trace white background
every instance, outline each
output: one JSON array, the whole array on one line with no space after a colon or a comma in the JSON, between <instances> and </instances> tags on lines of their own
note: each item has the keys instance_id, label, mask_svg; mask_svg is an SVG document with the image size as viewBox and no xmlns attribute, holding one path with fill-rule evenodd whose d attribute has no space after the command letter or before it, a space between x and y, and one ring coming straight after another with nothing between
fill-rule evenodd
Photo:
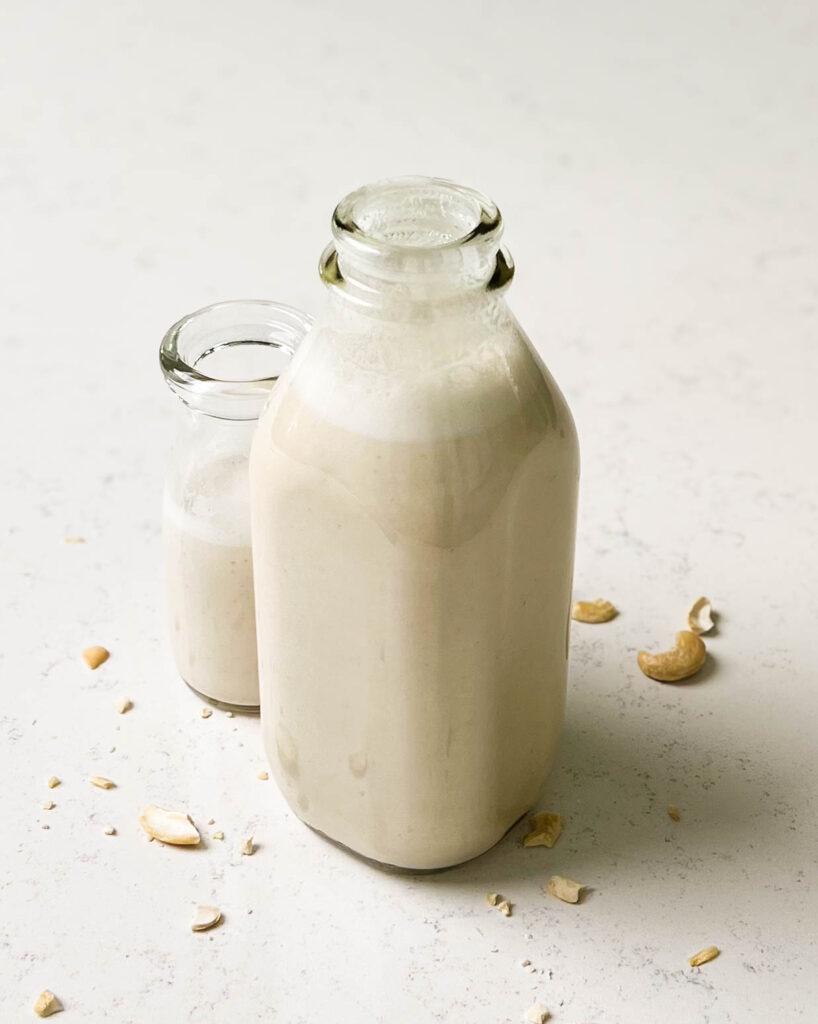
<instances>
[{"instance_id":1,"label":"white background","mask_svg":"<svg viewBox=\"0 0 818 1024\"><path fill-rule=\"evenodd\" d=\"M0 140L2 506L0 976L3 1022L27 1021L39 990L51 986L66 1003L65 1021L169 1024L184 1021L498 1024L517 1021L536 996L561 1024L733 1024L816 1021L816 728L818 724L816 390L818 363L818 18L809 2L418 3L81 2L3 2ZM271 297L316 311L323 298L315 270L335 201L356 185L402 172L440 174L483 189L501 205L518 271L509 300L565 392L578 420L583 460L576 596L612 598L622 613L611 625L574 628L568 721L560 762L541 805L565 814L567 829L555 850L520 848L521 827L474 864L432 877L386 877L329 846L298 823L258 772L264 766L257 721L199 716L199 702L176 680L165 641L158 535L161 480L174 400L161 381L155 352L164 329L181 314L220 298ZM648 681L635 668L637 649L666 647L697 595L708 593L721 614L700 681L675 688ZM136 819L149 800L187 808L207 834L222 827L227 839L187 851L146 843ZM541 891L553 871L592 887L583 905L562 906ZM218 930L195 936L186 927L192 902L219 904L226 918ZM111 662L90 674L78 655L91 642L111 647ZM510 920L485 905L485 890L499 890L516 905ZM723 949L720 959L693 971L686 957L712 943ZM236 846L251 831L261 846L253 858L240 858ZM89 774L112 776L116 790L92 790ZM121 719L111 705L126 692L136 707ZM667 803L683 807L681 823L667 820ZM51 773L65 780L52 794L44 786Z\"/></svg>"}]
</instances>

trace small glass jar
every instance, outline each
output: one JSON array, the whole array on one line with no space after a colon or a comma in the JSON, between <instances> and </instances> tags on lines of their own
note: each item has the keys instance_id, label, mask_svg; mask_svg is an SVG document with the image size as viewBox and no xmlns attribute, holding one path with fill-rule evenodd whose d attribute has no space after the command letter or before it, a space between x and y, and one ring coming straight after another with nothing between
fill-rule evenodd
<instances>
[{"instance_id":1,"label":"small glass jar","mask_svg":"<svg viewBox=\"0 0 818 1024\"><path fill-rule=\"evenodd\" d=\"M187 315L168 330L160 347L160 362L166 382L184 404L184 416L176 435L166 477L163 514L163 535L172 648L178 672L190 688L215 706L257 713L259 697L249 511L248 456L257 421L275 383L313 320L296 309L268 301L233 301L219 303Z\"/></svg>"}]
</instances>

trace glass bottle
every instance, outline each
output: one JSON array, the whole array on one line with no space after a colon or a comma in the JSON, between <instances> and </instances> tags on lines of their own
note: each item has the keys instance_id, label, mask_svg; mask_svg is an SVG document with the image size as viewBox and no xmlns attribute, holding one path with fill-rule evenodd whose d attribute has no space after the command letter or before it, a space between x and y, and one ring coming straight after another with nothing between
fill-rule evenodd
<instances>
[{"instance_id":1,"label":"glass bottle","mask_svg":"<svg viewBox=\"0 0 818 1024\"><path fill-rule=\"evenodd\" d=\"M578 448L574 424L564 398L507 307L503 293L514 272L508 252L500 248L501 218L495 204L479 193L441 179L413 178L382 182L350 194L335 208L333 238L319 267L329 292L326 307L276 389L259 423L251 454L251 500L263 730L267 752L279 787L302 820L342 845L381 864L415 870L436 869L462 862L487 850L534 804L549 770L563 723L578 478Z\"/></svg>"},{"instance_id":2,"label":"glass bottle","mask_svg":"<svg viewBox=\"0 0 818 1024\"><path fill-rule=\"evenodd\" d=\"M276 381L311 322L311 318L292 308L267 301L234 301L215 304L184 317L169 329L160 347L160 362L166 381L185 406L167 469L163 511L163 537L172 651L180 676L195 692L217 706L245 711L258 711L259 701L250 532L248 461L251 440L260 413Z\"/></svg>"}]
</instances>

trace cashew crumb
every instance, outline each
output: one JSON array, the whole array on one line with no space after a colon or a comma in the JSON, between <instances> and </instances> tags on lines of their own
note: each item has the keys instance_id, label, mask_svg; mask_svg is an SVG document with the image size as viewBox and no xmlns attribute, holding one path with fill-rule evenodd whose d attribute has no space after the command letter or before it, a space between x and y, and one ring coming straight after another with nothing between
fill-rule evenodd
<instances>
[{"instance_id":1,"label":"cashew crumb","mask_svg":"<svg viewBox=\"0 0 818 1024\"><path fill-rule=\"evenodd\" d=\"M217 831L212 834L212 839L217 840L224 840L225 836L223 831Z\"/></svg>"},{"instance_id":2,"label":"cashew crumb","mask_svg":"<svg viewBox=\"0 0 818 1024\"><path fill-rule=\"evenodd\" d=\"M687 960L692 967L697 967L709 962L720 955L720 949L714 946L705 948Z\"/></svg>"},{"instance_id":3,"label":"cashew crumb","mask_svg":"<svg viewBox=\"0 0 818 1024\"><path fill-rule=\"evenodd\" d=\"M579 902L582 891L585 886L572 880L562 876L554 875L549 878L547 885L547 891L552 895L564 902L575 904Z\"/></svg>"},{"instance_id":4,"label":"cashew crumb","mask_svg":"<svg viewBox=\"0 0 818 1024\"><path fill-rule=\"evenodd\" d=\"M548 1020L550 1015L547 1009L537 1001L525 1012L524 1020L533 1024L544 1024Z\"/></svg>"},{"instance_id":5,"label":"cashew crumb","mask_svg":"<svg viewBox=\"0 0 818 1024\"><path fill-rule=\"evenodd\" d=\"M531 831L523 837L523 845L527 847L540 846L551 848L555 845L563 829L563 817L558 813L542 812L531 816Z\"/></svg>"},{"instance_id":6,"label":"cashew crumb","mask_svg":"<svg viewBox=\"0 0 818 1024\"><path fill-rule=\"evenodd\" d=\"M208 707L202 707L201 712L201 717L204 719L211 717L213 713L212 709Z\"/></svg>"},{"instance_id":7,"label":"cashew crumb","mask_svg":"<svg viewBox=\"0 0 818 1024\"><path fill-rule=\"evenodd\" d=\"M97 669L101 665L110 657L109 651L103 647L94 645L82 651L82 656L88 666L93 670Z\"/></svg>"},{"instance_id":8,"label":"cashew crumb","mask_svg":"<svg viewBox=\"0 0 818 1024\"><path fill-rule=\"evenodd\" d=\"M497 906L500 900L500 894L492 892L486 893L486 900L490 906Z\"/></svg>"},{"instance_id":9,"label":"cashew crumb","mask_svg":"<svg viewBox=\"0 0 818 1024\"><path fill-rule=\"evenodd\" d=\"M115 788L116 784L108 778L95 776L90 778L88 781L94 786L105 790L109 790Z\"/></svg>"},{"instance_id":10,"label":"cashew crumb","mask_svg":"<svg viewBox=\"0 0 818 1024\"><path fill-rule=\"evenodd\" d=\"M106 836L111 836L116 835L116 829L111 825L105 827L103 831Z\"/></svg>"},{"instance_id":11,"label":"cashew crumb","mask_svg":"<svg viewBox=\"0 0 818 1024\"><path fill-rule=\"evenodd\" d=\"M34 1011L39 1017L43 1018L64 1010L64 1008L57 996L51 990L44 990L37 999L34 1005Z\"/></svg>"},{"instance_id":12,"label":"cashew crumb","mask_svg":"<svg viewBox=\"0 0 818 1024\"><path fill-rule=\"evenodd\" d=\"M241 845L240 850L241 854L245 856L250 856L254 854L256 848L252 836L245 839Z\"/></svg>"},{"instance_id":13,"label":"cashew crumb","mask_svg":"<svg viewBox=\"0 0 818 1024\"><path fill-rule=\"evenodd\" d=\"M42 810L52 810L56 806L54 802L49 800L42 803Z\"/></svg>"},{"instance_id":14,"label":"cashew crumb","mask_svg":"<svg viewBox=\"0 0 818 1024\"><path fill-rule=\"evenodd\" d=\"M133 708L133 702L127 697L121 697L116 701L115 706L116 711L120 714L124 714L128 711Z\"/></svg>"},{"instance_id":15,"label":"cashew crumb","mask_svg":"<svg viewBox=\"0 0 818 1024\"><path fill-rule=\"evenodd\" d=\"M86 540L82 537L76 536L68 536L63 539L63 542L67 544L85 544Z\"/></svg>"},{"instance_id":16,"label":"cashew crumb","mask_svg":"<svg viewBox=\"0 0 818 1024\"><path fill-rule=\"evenodd\" d=\"M47 781L47 785L49 789L53 789L60 785L61 780L55 776L51 776Z\"/></svg>"},{"instance_id":17,"label":"cashew crumb","mask_svg":"<svg viewBox=\"0 0 818 1024\"><path fill-rule=\"evenodd\" d=\"M234 716L234 712L229 710L226 713L226 717L231 718L235 717Z\"/></svg>"},{"instance_id":18,"label":"cashew crumb","mask_svg":"<svg viewBox=\"0 0 818 1024\"><path fill-rule=\"evenodd\" d=\"M510 917L512 914L512 905L508 900L504 900L498 904L497 908L503 916Z\"/></svg>"},{"instance_id":19,"label":"cashew crumb","mask_svg":"<svg viewBox=\"0 0 818 1024\"><path fill-rule=\"evenodd\" d=\"M681 812L679 807L675 805L668 805L667 812L670 819L675 822L679 822L681 819Z\"/></svg>"},{"instance_id":20,"label":"cashew crumb","mask_svg":"<svg viewBox=\"0 0 818 1024\"><path fill-rule=\"evenodd\" d=\"M258 779L264 781L268 780L269 776L268 772L264 771L260 771L258 774Z\"/></svg>"}]
</instances>

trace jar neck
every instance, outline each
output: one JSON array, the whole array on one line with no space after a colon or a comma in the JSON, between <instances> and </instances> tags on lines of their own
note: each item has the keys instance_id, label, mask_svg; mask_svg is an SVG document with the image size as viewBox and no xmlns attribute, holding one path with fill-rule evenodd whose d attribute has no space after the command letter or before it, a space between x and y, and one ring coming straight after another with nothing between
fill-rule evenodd
<instances>
[{"instance_id":1,"label":"jar neck","mask_svg":"<svg viewBox=\"0 0 818 1024\"><path fill-rule=\"evenodd\" d=\"M511 257L500 245L503 221L495 204L479 193L443 179L425 178L402 178L367 186L343 198L333 214L332 229L334 240L321 256L320 269L321 278L343 300L374 312L408 315L425 307L450 305L484 293L502 291L510 282L514 272Z\"/></svg>"}]
</instances>

